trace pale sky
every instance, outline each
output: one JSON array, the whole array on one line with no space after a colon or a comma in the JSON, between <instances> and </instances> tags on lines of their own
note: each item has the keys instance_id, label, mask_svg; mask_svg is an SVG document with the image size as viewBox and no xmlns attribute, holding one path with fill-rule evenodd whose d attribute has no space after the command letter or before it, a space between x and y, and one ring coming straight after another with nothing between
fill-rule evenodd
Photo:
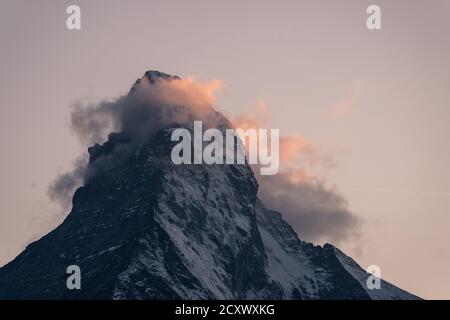
<instances>
[{"instance_id":1,"label":"pale sky","mask_svg":"<svg viewBox=\"0 0 450 320\"><path fill-rule=\"evenodd\" d=\"M450 132L450 61L450 4L447 0L419 1L344 0L316 1L103 1L40 1L0 0L0 145L2 152L0 172L0 265L5 264L21 252L26 244L50 231L64 217L47 199L46 190L56 174L68 168L80 152L80 146L69 128L70 105L76 101L95 101L114 98L127 92L132 83L149 68L185 77L194 75L202 79L220 79L225 84L217 99L218 108L231 114L252 110L262 99L273 115L270 124L287 134L299 133L336 160L336 168L323 173L326 182L345 196L352 211L364 220L361 252L353 242L339 245L364 267L375 264L380 266L383 278L421 297L450 299L450 231L450 149L448 139ZM66 30L66 7L71 4L80 5L82 14L82 29L77 31ZM369 31L366 27L366 7L371 4L379 4L382 14L382 30Z\"/></svg>"}]
</instances>

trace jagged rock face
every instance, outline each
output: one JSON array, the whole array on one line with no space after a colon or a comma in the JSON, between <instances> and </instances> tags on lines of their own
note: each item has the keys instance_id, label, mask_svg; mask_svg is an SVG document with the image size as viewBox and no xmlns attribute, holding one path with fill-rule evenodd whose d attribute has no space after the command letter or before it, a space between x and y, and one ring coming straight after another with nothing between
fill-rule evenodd
<instances>
[{"instance_id":1,"label":"jagged rock face","mask_svg":"<svg viewBox=\"0 0 450 320\"><path fill-rule=\"evenodd\" d=\"M279 213L268 210L257 197L258 184L249 165L174 165L170 160L171 143L170 136L174 126L160 131L147 143L138 147L117 160L117 151L128 145L127 136L120 133L111 135L105 145L90 148L90 162L92 166L101 159L115 158L104 171L98 171L74 194L72 211L61 225L39 240L31 244L14 260L0 270L0 299L71 299L75 298L112 299L360 299L382 298L412 299L416 297L383 281L381 290L365 290L366 273L350 258L331 245L317 246L299 240L295 232ZM66 286L66 267L77 264L81 269L82 290L68 290Z\"/></svg>"},{"instance_id":2,"label":"jagged rock face","mask_svg":"<svg viewBox=\"0 0 450 320\"><path fill-rule=\"evenodd\" d=\"M128 94L132 94L137 88L142 80L144 79L148 80L149 83L153 83L157 81L164 81L179 80L181 79L177 76L170 75L159 71L150 70L146 72L145 72L144 76L136 80L134 84L131 88Z\"/></svg>"}]
</instances>

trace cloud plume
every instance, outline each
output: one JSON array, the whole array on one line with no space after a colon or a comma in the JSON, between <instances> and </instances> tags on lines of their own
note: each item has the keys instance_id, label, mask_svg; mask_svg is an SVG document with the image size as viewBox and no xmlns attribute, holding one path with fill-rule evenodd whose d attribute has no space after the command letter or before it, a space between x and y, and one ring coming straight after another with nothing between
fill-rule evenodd
<instances>
[{"instance_id":1,"label":"cloud plume","mask_svg":"<svg viewBox=\"0 0 450 320\"><path fill-rule=\"evenodd\" d=\"M136 82L129 94L112 101L105 101L95 104L85 105L78 103L72 106L71 128L85 147L103 143L112 137L111 133L120 132L127 142L114 145L113 156L97 157L89 160L87 155L82 156L74 163L73 170L59 176L50 186L48 192L50 199L60 203L65 210L69 208L74 191L100 170L113 167L115 162L120 161L136 150L158 131L173 124L190 123L196 120L202 120L205 127L216 127L221 124L227 127L232 125L237 128L267 128L268 110L264 102L260 101L255 112L240 114L232 118L231 123L214 109L214 94L221 86L220 81L200 82L192 78L182 79L159 73L147 74ZM323 241L338 242L357 235L359 220L348 208L347 201L332 188L326 187L325 183L314 176L313 169L317 167L330 168L335 164L333 160L317 151L313 143L299 134L280 137L280 172L273 176L257 176L260 185L259 194L267 207L281 212L286 220L291 223L302 239L313 241ZM157 80L162 76L166 81Z\"/></svg>"},{"instance_id":2,"label":"cloud plume","mask_svg":"<svg viewBox=\"0 0 450 320\"><path fill-rule=\"evenodd\" d=\"M314 176L314 169L329 170L335 166L335 161L330 157L319 152L313 143L299 134L280 137L280 172L274 176L262 175L258 176L260 198L269 209L279 211L283 216L294 228L301 239L314 242L328 242L337 243L359 237L361 221L356 215L349 210L347 200L334 189L326 185L324 181ZM240 114L231 119L234 127L252 128L257 129L267 127L267 119L272 118L266 105L260 100L254 112ZM254 173L260 172L256 167Z\"/></svg>"},{"instance_id":3,"label":"cloud plume","mask_svg":"<svg viewBox=\"0 0 450 320\"><path fill-rule=\"evenodd\" d=\"M262 176L258 178L260 188L259 193L266 206L280 212L283 216L293 227L302 239L314 242L327 242L338 243L347 240L359 237L359 227L362 221L349 210L347 201L338 193L333 189L325 186L323 182L311 177L306 171L300 170L287 170L274 176Z\"/></svg>"},{"instance_id":4,"label":"cloud plume","mask_svg":"<svg viewBox=\"0 0 450 320\"><path fill-rule=\"evenodd\" d=\"M95 104L84 105L78 102L73 105L70 121L70 127L85 148L94 145L104 143L113 132L121 132L122 136L126 137L126 142L115 146L114 157L99 157L88 164L88 155L82 155L74 162L72 170L58 176L49 187L48 195L51 200L60 204L65 211L69 208L75 190L99 171L114 165L114 162L120 161L147 141L158 131L172 124L193 122L195 120L203 120L205 126L214 126L225 119L212 108L215 100L213 93L222 87L220 81L216 80L205 82L198 81L193 78L182 79L153 71L147 73L141 78L136 81L129 94L112 101L105 101Z\"/></svg>"}]
</instances>

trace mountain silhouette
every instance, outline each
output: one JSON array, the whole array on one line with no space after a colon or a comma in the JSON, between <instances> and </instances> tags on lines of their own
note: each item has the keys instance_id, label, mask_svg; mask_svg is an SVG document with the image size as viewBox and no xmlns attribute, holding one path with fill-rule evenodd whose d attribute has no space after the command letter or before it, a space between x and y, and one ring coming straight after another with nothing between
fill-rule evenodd
<instances>
[{"instance_id":1,"label":"mountain silhouette","mask_svg":"<svg viewBox=\"0 0 450 320\"><path fill-rule=\"evenodd\" d=\"M381 279L381 289L368 289L366 283L369 276L355 261L330 244L319 246L301 240L280 213L268 209L257 196L258 183L250 166L246 164L176 165L171 162L170 156L173 145L170 134L177 128L192 129L189 123L174 122L157 128L147 139L138 144L134 143L130 132L125 130L110 134L106 142L89 148L89 179L74 193L71 211L61 225L29 246L12 261L0 269L0 299L417 299L417 297ZM133 95L143 79L151 85L158 81L172 81L179 78L155 71L149 71L131 89L129 95ZM71 265L78 265L81 271L81 289L68 290L66 268ZM231 127L229 121L218 112L213 112L221 130Z\"/></svg>"}]
</instances>

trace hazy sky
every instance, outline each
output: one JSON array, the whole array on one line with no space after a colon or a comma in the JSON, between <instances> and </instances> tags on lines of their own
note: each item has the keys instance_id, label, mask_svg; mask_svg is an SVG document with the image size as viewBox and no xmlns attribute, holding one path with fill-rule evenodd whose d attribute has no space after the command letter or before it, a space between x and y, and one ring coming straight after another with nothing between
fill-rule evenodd
<instances>
[{"instance_id":1,"label":"hazy sky","mask_svg":"<svg viewBox=\"0 0 450 320\"><path fill-rule=\"evenodd\" d=\"M286 134L299 133L314 143L316 147L334 159L337 167L321 175L345 197L352 211L366 221L363 225L362 252L353 242L339 245L364 267L374 264L381 266L382 278L424 298L450 298L450 231L450 150L448 141L450 112L450 4L447 0L421 1L344 0L340 1L99 1L36 1L0 0L0 162L0 266L14 258L26 244L46 233L64 217L47 199L46 190L56 174L68 168L81 150L76 138L69 130L70 105L76 101L96 101L126 93L134 81L150 68L186 77L194 74L201 79L221 79L225 85L217 100L218 108L230 114L253 110L262 99L271 111L271 125ZM82 31L66 30L66 7L71 4L80 5L82 14ZM369 31L366 27L366 7L377 3L382 9L382 30Z\"/></svg>"}]
</instances>

